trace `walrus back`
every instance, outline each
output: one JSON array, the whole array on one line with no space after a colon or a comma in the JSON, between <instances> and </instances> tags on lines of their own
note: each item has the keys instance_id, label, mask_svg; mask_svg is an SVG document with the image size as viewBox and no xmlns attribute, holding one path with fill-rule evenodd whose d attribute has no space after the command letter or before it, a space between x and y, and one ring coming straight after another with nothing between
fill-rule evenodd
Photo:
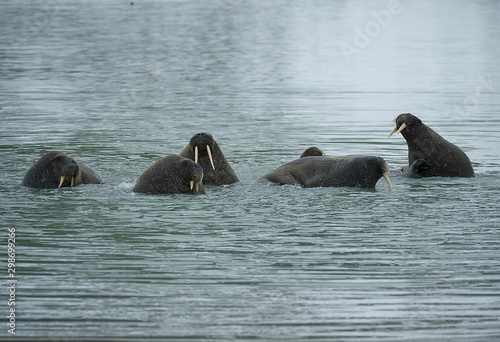
<instances>
[{"instance_id":1,"label":"walrus back","mask_svg":"<svg viewBox=\"0 0 500 342\"><path fill-rule=\"evenodd\" d=\"M57 181L56 177L45 169L39 166L39 164L35 164L27 171L21 183L22 186L37 188L57 188Z\"/></svg>"},{"instance_id":2,"label":"walrus back","mask_svg":"<svg viewBox=\"0 0 500 342\"><path fill-rule=\"evenodd\" d=\"M86 166L81 164L78 164L80 171L80 175L81 183L84 184L100 184L104 183L104 181L100 175L97 172Z\"/></svg>"}]
</instances>

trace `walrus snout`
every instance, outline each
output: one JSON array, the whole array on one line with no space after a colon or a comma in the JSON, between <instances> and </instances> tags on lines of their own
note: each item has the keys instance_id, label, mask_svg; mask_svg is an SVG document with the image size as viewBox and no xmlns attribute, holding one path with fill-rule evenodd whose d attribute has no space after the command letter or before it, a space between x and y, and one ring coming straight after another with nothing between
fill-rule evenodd
<instances>
[{"instance_id":1,"label":"walrus snout","mask_svg":"<svg viewBox=\"0 0 500 342\"><path fill-rule=\"evenodd\" d=\"M389 174L389 166L385 160L383 160L382 171L382 175L388 184L389 186L390 191L393 189Z\"/></svg>"},{"instance_id":2,"label":"walrus snout","mask_svg":"<svg viewBox=\"0 0 500 342\"><path fill-rule=\"evenodd\" d=\"M191 175L191 180L196 183L201 182L203 179L203 170L201 166L197 165L195 165L192 170Z\"/></svg>"},{"instance_id":3,"label":"walrus snout","mask_svg":"<svg viewBox=\"0 0 500 342\"><path fill-rule=\"evenodd\" d=\"M379 177L380 179L380 174L385 179L389 186L389 189L392 190L392 184L390 180L389 171L389 166L387 162L382 158L373 156L374 157L367 157L370 159L367 159L367 164L373 166L375 171L379 173Z\"/></svg>"},{"instance_id":4,"label":"walrus snout","mask_svg":"<svg viewBox=\"0 0 500 342\"><path fill-rule=\"evenodd\" d=\"M215 142L213 138L210 134L206 133L197 133L190 139L190 144L194 150L194 159L195 163L199 163L198 162L199 155L207 155L210 161L211 166L215 171L215 167L212 154L212 150L211 145L213 147Z\"/></svg>"},{"instance_id":5,"label":"walrus snout","mask_svg":"<svg viewBox=\"0 0 500 342\"><path fill-rule=\"evenodd\" d=\"M73 187L75 184L75 180L79 178L80 169L78 165L76 163L74 164L70 164L65 167L62 171L59 181L58 189L59 188L63 186L68 186Z\"/></svg>"}]
</instances>

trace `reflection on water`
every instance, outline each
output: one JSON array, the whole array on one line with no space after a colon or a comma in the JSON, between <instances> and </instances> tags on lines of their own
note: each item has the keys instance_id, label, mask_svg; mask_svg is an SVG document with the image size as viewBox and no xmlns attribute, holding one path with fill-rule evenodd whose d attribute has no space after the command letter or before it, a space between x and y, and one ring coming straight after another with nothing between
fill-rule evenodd
<instances>
[{"instance_id":1,"label":"reflection on water","mask_svg":"<svg viewBox=\"0 0 500 342\"><path fill-rule=\"evenodd\" d=\"M500 336L499 307L500 279L498 174L499 75L498 2L403 1L394 9L395 2L261 1L193 1L103 2L70 0L3 4L0 19L0 104L1 202L2 228L17 228L18 336L64 341L77 338L130 337L157 339L232 340L284 338L288 340L495 340ZM387 138L396 115L409 111L469 155L477 175L471 179L394 179L391 193L382 179L375 190L258 186L256 179L280 165L297 158L308 147L317 146L330 156L365 154L382 156L394 170L407 163L407 146L400 135ZM148 165L166 154L179 153L197 131L212 134L242 182L224 187L207 186L205 196L145 196L131 193L135 181ZM107 184L52 190L27 189L18 185L29 166L48 150L61 150L101 173ZM342 43L357 49L347 59Z\"/></svg>"}]
</instances>

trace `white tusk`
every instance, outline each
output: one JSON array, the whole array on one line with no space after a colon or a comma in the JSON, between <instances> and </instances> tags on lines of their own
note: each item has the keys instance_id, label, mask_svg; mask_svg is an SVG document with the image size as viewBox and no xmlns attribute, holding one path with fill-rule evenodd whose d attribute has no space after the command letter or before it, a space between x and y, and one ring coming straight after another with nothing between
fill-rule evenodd
<instances>
[{"instance_id":1,"label":"white tusk","mask_svg":"<svg viewBox=\"0 0 500 342\"><path fill-rule=\"evenodd\" d=\"M209 145L206 146L208 154L211 164L213 168L214 171L215 169L215 168L211 152Z\"/></svg>"},{"instance_id":2,"label":"white tusk","mask_svg":"<svg viewBox=\"0 0 500 342\"><path fill-rule=\"evenodd\" d=\"M196 192L200 191L199 190L199 182L197 182L195 186Z\"/></svg>"},{"instance_id":3,"label":"white tusk","mask_svg":"<svg viewBox=\"0 0 500 342\"><path fill-rule=\"evenodd\" d=\"M192 190L194 185L194 181L190 181L190 190Z\"/></svg>"},{"instance_id":4,"label":"white tusk","mask_svg":"<svg viewBox=\"0 0 500 342\"><path fill-rule=\"evenodd\" d=\"M397 135L399 133L408 126L405 124L407 123L403 123L400 127L399 129L396 127L392 130L388 137L390 137L395 131Z\"/></svg>"},{"instance_id":5,"label":"white tusk","mask_svg":"<svg viewBox=\"0 0 500 342\"><path fill-rule=\"evenodd\" d=\"M396 134L400 133L401 131L407 127L406 123L403 123L400 127Z\"/></svg>"},{"instance_id":6,"label":"white tusk","mask_svg":"<svg viewBox=\"0 0 500 342\"><path fill-rule=\"evenodd\" d=\"M194 162L197 163L198 163L198 146L195 146L195 152L194 150L195 154L195 158Z\"/></svg>"},{"instance_id":7,"label":"white tusk","mask_svg":"<svg viewBox=\"0 0 500 342\"><path fill-rule=\"evenodd\" d=\"M73 187L74 185L74 183L75 177L72 177L71 180L70 186Z\"/></svg>"},{"instance_id":8,"label":"white tusk","mask_svg":"<svg viewBox=\"0 0 500 342\"><path fill-rule=\"evenodd\" d=\"M389 139L397 130L398 130L397 125L390 133L388 136Z\"/></svg>"},{"instance_id":9,"label":"white tusk","mask_svg":"<svg viewBox=\"0 0 500 342\"><path fill-rule=\"evenodd\" d=\"M58 186L59 189L62 185L65 179L65 176L61 176L60 178L60 182Z\"/></svg>"},{"instance_id":10,"label":"white tusk","mask_svg":"<svg viewBox=\"0 0 500 342\"><path fill-rule=\"evenodd\" d=\"M392 190L392 186L389 176L389 172L387 171L383 173L383 176L389 185L390 190Z\"/></svg>"}]
</instances>

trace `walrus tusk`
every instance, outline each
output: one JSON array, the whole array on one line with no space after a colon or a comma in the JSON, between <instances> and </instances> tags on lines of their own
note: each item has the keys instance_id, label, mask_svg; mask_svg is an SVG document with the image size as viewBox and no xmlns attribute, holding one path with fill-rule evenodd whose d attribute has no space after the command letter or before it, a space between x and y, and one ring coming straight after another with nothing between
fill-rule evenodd
<instances>
[{"instance_id":1,"label":"walrus tusk","mask_svg":"<svg viewBox=\"0 0 500 342\"><path fill-rule=\"evenodd\" d=\"M58 187L59 189L61 187L65 179L65 176L62 176L61 175L60 180Z\"/></svg>"},{"instance_id":2,"label":"walrus tusk","mask_svg":"<svg viewBox=\"0 0 500 342\"><path fill-rule=\"evenodd\" d=\"M397 125L390 133L388 136L389 139L398 129Z\"/></svg>"},{"instance_id":3,"label":"walrus tusk","mask_svg":"<svg viewBox=\"0 0 500 342\"><path fill-rule=\"evenodd\" d=\"M71 177L71 181L70 186L73 187L74 183L75 177Z\"/></svg>"},{"instance_id":4,"label":"walrus tusk","mask_svg":"<svg viewBox=\"0 0 500 342\"><path fill-rule=\"evenodd\" d=\"M383 173L383 176L389 185L390 190L392 190L392 186L389 176L389 172L387 171Z\"/></svg>"},{"instance_id":5,"label":"walrus tusk","mask_svg":"<svg viewBox=\"0 0 500 342\"><path fill-rule=\"evenodd\" d=\"M195 154L195 158L194 162L197 163L198 163L198 146L195 146L195 152L194 150Z\"/></svg>"},{"instance_id":6,"label":"walrus tusk","mask_svg":"<svg viewBox=\"0 0 500 342\"><path fill-rule=\"evenodd\" d=\"M206 146L208 154L211 164L213 168L214 171L215 169L215 168L211 152L209 145Z\"/></svg>"},{"instance_id":7,"label":"walrus tusk","mask_svg":"<svg viewBox=\"0 0 500 342\"><path fill-rule=\"evenodd\" d=\"M194 181L190 181L190 188L192 191L194 186L196 192L200 191L199 190L199 185L201 182L199 181L195 183Z\"/></svg>"},{"instance_id":8,"label":"walrus tusk","mask_svg":"<svg viewBox=\"0 0 500 342\"><path fill-rule=\"evenodd\" d=\"M400 127L396 134L400 133L401 131L407 127L406 123L403 123Z\"/></svg>"},{"instance_id":9,"label":"walrus tusk","mask_svg":"<svg viewBox=\"0 0 500 342\"><path fill-rule=\"evenodd\" d=\"M399 129L396 127L392 130L388 137L389 137L396 132L396 134L400 133L403 129L407 127L406 123L403 123L400 127Z\"/></svg>"}]
</instances>

